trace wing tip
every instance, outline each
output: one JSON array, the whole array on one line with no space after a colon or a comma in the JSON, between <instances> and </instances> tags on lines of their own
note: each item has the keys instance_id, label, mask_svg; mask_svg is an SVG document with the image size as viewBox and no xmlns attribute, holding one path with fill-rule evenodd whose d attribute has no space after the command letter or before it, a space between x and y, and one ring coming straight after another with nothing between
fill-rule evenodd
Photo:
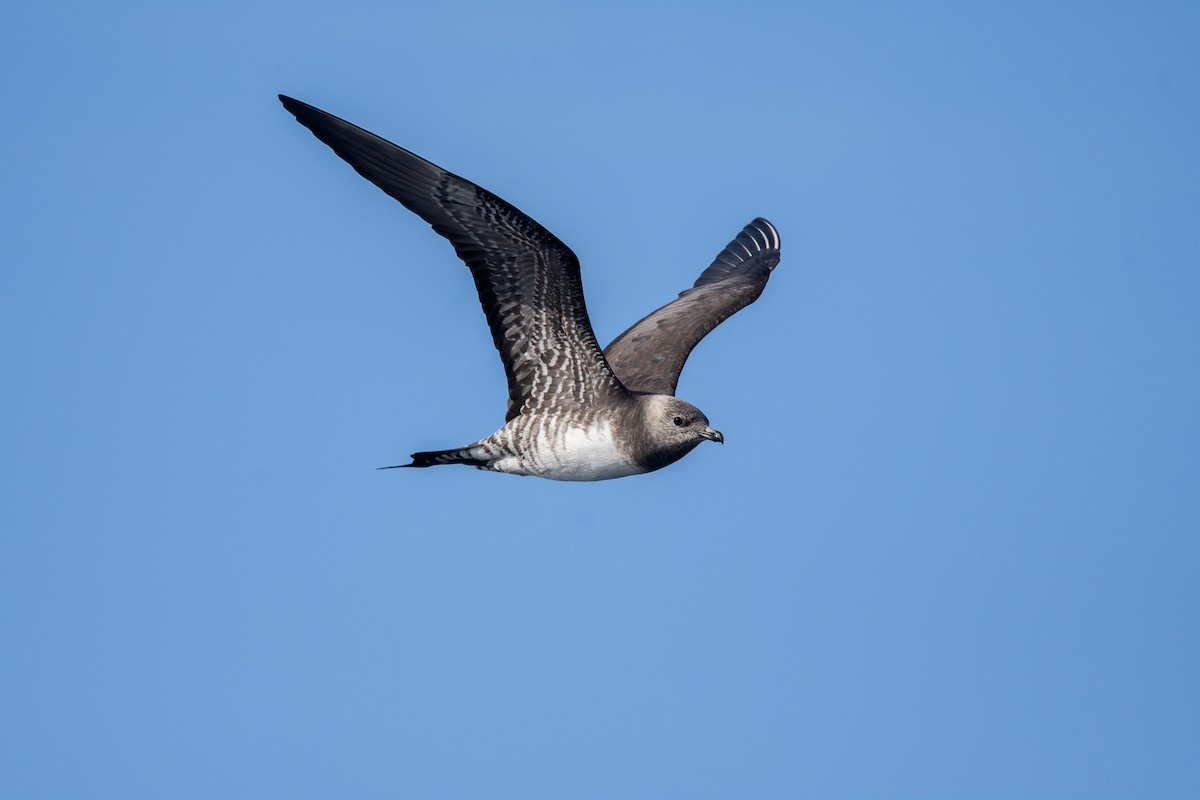
<instances>
[{"instance_id":1,"label":"wing tip","mask_svg":"<svg viewBox=\"0 0 1200 800\"><path fill-rule=\"evenodd\" d=\"M718 254L708 269L704 270L692 287L696 288L721 281L752 268L751 264L764 264L769 272L779 263L780 236L774 225L764 218L756 217L740 231Z\"/></svg>"},{"instance_id":2,"label":"wing tip","mask_svg":"<svg viewBox=\"0 0 1200 800\"><path fill-rule=\"evenodd\" d=\"M763 235L763 249L780 249L781 239L779 234L775 226L763 217L755 217L743 230L748 233L753 237L751 231ZM755 243L760 244L756 239Z\"/></svg>"}]
</instances>

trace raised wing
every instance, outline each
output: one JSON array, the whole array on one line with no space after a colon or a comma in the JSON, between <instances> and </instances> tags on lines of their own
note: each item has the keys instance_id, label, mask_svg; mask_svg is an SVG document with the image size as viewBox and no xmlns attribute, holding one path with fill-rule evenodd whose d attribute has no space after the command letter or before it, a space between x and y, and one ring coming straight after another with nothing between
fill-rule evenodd
<instances>
[{"instance_id":1,"label":"raised wing","mask_svg":"<svg viewBox=\"0 0 1200 800\"><path fill-rule=\"evenodd\" d=\"M578 260L571 250L542 226L499 197L371 133L305 103L280 95L284 107L360 174L433 226L434 230L447 239L470 269L508 380L509 397L507 421L524 411L550 406L557 408L588 405L625 392L606 362L597 343L585 307Z\"/></svg>"},{"instance_id":2,"label":"raised wing","mask_svg":"<svg viewBox=\"0 0 1200 800\"><path fill-rule=\"evenodd\" d=\"M757 299L765 287L771 272L780 261L780 238L774 227L766 219L756 218L739 233L699 277L693 286L680 294L678 298L648 315L617 337L604 351L609 364L625 387L631 391L673 395L683 367L691 351L700 340L728 317Z\"/></svg>"}]
</instances>

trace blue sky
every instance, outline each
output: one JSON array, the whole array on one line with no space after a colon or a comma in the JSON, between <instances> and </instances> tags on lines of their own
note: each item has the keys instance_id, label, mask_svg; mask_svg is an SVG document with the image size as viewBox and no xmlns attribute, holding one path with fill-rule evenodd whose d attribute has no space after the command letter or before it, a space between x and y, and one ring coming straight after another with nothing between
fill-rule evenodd
<instances>
[{"instance_id":1,"label":"blue sky","mask_svg":"<svg viewBox=\"0 0 1200 800\"><path fill-rule=\"evenodd\" d=\"M6 4L0 5L2 358L0 600L0 796L27 798L1185 798L1200 795L1200 20L1195 4L438 4ZM780 229L784 257L763 297L696 348L679 387L727 437L650 476L577 486L452 468L375 472L414 451L464 445L503 422L505 382L467 273L444 240L345 166L276 103L281 91L345 117L493 190L541 221L579 254L593 323L603 342L689 284L744 223L762 214Z\"/></svg>"}]
</instances>

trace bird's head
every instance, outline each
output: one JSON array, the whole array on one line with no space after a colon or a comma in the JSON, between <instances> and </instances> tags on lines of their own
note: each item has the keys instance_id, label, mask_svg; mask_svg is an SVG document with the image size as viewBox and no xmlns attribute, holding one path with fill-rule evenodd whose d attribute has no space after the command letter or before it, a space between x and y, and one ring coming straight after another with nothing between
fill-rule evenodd
<instances>
[{"instance_id":1,"label":"bird's head","mask_svg":"<svg viewBox=\"0 0 1200 800\"><path fill-rule=\"evenodd\" d=\"M657 438L694 446L705 440L723 443L723 435L711 427L708 419L698 408L687 402L674 397L660 396L661 400L655 403L650 422L654 426Z\"/></svg>"},{"instance_id":2,"label":"bird's head","mask_svg":"<svg viewBox=\"0 0 1200 800\"><path fill-rule=\"evenodd\" d=\"M690 403L668 395L645 395L640 404L641 414L642 452L646 454L653 470L669 464L685 455L705 440L723 443L723 434L712 428L706 415Z\"/></svg>"}]
</instances>

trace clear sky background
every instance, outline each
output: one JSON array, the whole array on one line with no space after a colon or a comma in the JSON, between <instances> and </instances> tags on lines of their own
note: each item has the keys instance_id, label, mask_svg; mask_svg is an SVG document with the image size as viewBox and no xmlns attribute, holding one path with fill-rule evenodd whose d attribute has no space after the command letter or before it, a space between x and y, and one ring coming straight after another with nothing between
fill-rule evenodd
<instances>
[{"instance_id":1,"label":"clear sky background","mask_svg":"<svg viewBox=\"0 0 1200 800\"><path fill-rule=\"evenodd\" d=\"M8 798L1028 798L1197 798L1200 784L1200 14L1195 4L439 4L1 4L0 437L0 796ZM577 486L454 468L374 472L416 450L461 446L503 423L505 383L466 269L426 225L359 177L278 106L281 91L345 117L495 191L545 224L580 255L593 324L604 342L688 285L747 220L762 214L780 229L784 257L763 297L697 348L679 387L727 437L650 476Z\"/></svg>"}]
</instances>

